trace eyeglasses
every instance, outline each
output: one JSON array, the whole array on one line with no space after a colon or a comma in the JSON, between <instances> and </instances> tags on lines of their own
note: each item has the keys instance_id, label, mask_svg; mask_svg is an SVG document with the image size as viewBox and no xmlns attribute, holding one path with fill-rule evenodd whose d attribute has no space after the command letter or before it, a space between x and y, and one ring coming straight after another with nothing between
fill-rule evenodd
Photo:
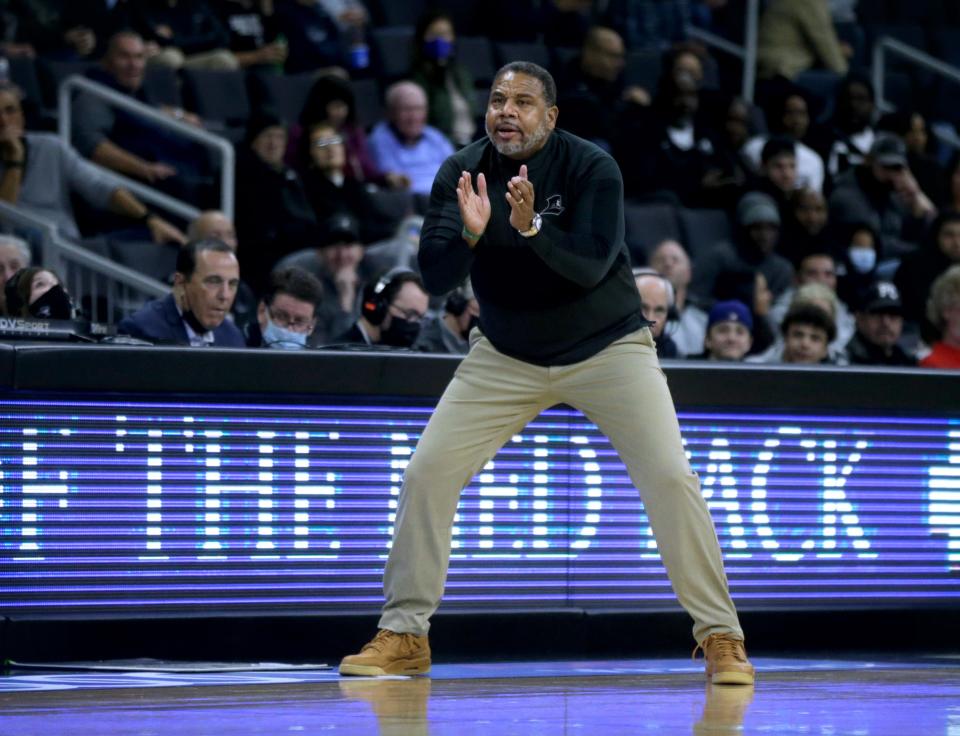
<instances>
[{"instance_id":1,"label":"eyeglasses","mask_svg":"<svg viewBox=\"0 0 960 736\"><path fill-rule=\"evenodd\" d=\"M324 148L333 145L343 144L343 138L339 136L333 136L335 137L319 138L311 144L315 148Z\"/></svg>"},{"instance_id":2,"label":"eyeglasses","mask_svg":"<svg viewBox=\"0 0 960 736\"><path fill-rule=\"evenodd\" d=\"M300 333L306 333L312 330L314 323L314 318L295 317L290 315L282 310L267 309L271 320L280 327Z\"/></svg>"},{"instance_id":3,"label":"eyeglasses","mask_svg":"<svg viewBox=\"0 0 960 736\"><path fill-rule=\"evenodd\" d=\"M394 305L391 305L390 309L394 316L401 318L409 322L418 323L422 322L425 316L414 309L402 309Z\"/></svg>"}]
</instances>

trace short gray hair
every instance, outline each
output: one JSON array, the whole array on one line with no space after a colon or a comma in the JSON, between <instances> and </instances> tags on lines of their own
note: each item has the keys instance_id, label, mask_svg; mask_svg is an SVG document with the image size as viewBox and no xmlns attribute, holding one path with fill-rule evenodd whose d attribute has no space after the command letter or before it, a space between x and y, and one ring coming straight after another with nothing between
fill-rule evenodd
<instances>
[{"instance_id":1,"label":"short gray hair","mask_svg":"<svg viewBox=\"0 0 960 736\"><path fill-rule=\"evenodd\" d=\"M25 267L30 265L32 260L32 254L29 246L26 241L16 236L4 234L0 234L0 246L4 245L8 245L17 249L23 261Z\"/></svg>"},{"instance_id":2,"label":"short gray hair","mask_svg":"<svg viewBox=\"0 0 960 736\"><path fill-rule=\"evenodd\" d=\"M932 285L926 307L927 318L939 332L943 331L945 324L943 313L950 306L956 304L960 305L960 264L952 266L938 276Z\"/></svg>"}]
</instances>

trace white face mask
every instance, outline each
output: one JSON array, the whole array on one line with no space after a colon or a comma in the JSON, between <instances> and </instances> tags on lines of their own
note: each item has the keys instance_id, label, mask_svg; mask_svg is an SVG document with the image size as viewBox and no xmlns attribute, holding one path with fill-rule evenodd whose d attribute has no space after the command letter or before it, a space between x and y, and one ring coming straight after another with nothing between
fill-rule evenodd
<instances>
[{"instance_id":1,"label":"white face mask","mask_svg":"<svg viewBox=\"0 0 960 736\"><path fill-rule=\"evenodd\" d=\"M848 257L851 264L856 271L860 273L869 273L876 266L877 254L873 248L869 248L853 246L848 249Z\"/></svg>"},{"instance_id":2,"label":"white face mask","mask_svg":"<svg viewBox=\"0 0 960 736\"><path fill-rule=\"evenodd\" d=\"M304 349L306 345L307 334L296 332L281 327L275 323L268 316L266 328L262 332L263 344L267 347L275 349L296 350Z\"/></svg>"}]
</instances>

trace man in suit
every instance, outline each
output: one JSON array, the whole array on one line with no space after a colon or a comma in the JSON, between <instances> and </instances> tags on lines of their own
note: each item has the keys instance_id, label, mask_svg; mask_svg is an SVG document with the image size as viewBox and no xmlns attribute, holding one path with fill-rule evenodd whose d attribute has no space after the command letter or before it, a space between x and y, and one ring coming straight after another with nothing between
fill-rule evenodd
<instances>
[{"instance_id":1,"label":"man in suit","mask_svg":"<svg viewBox=\"0 0 960 736\"><path fill-rule=\"evenodd\" d=\"M190 346L245 347L245 340L241 332L227 317L236 295L239 282L239 264L231 247L219 240L206 239L188 243L178 253L172 293L163 298L149 302L134 314L121 321L117 332L156 343Z\"/></svg>"}]
</instances>

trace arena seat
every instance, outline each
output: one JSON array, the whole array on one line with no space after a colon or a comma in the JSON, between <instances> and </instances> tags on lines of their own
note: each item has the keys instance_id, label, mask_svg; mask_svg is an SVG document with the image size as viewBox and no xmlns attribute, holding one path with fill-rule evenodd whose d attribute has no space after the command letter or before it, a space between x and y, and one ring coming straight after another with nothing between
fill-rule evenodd
<instances>
[{"instance_id":1,"label":"arena seat","mask_svg":"<svg viewBox=\"0 0 960 736\"><path fill-rule=\"evenodd\" d=\"M682 237L680 241L686 249L691 260L695 260L718 243L731 241L731 227L729 218L726 211L721 209L701 209L679 208L677 212Z\"/></svg>"},{"instance_id":2,"label":"arena seat","mask_svg":"<svg viewBox=\"0 0 960 736\"><path fill-rule=\"evenodd\" d=\"M664 239L681 240L681 231L676 209L673 205L661 202L642 203L626 202L624 207L625 215L625 237L634 265L642 265L647 263L649 254L653 247Z\"/></svg>"},{"instance_id":3,"label":"arena seat","mask_svg":"<svg viewBox=\"0 0 960 736\"><path fill-rule=\"evenodd\" d=\"M251 109L246 86L245 74L240 71L222 71L183 69L181 73L183 80L183 93L185 106L204 120L212 131L223 135L234 142L240 141Z\"/></svg>"},{"instance_id":4,"label":"arena seat","mask_svg":"<svg viewBox=\"0 0 960 736\"><path fill-rule=\"evenodd\" d=\"M355 79L351 81L351 87L354 93L356 117L358 124L368 129L384 117L384 107L380 89L376 79L368 78L364 79Z\"/></svg>"},{"instance_id":5,"label":"arena seat","mask_svg":"<svg viewBox=\"0 0 960 736\"><path fill-rule=\"evenodd\" d=\"M508 42L499 42L494 44L495 56L499 67L513 61L527 61L535 63L547 69L551 69L551 61L548 49L545 45L536 43Z\"/></svg>"},{"instance_id":6,"label":"arena seat","mask_svg":"<svg viewBox=\"0 0 960 736\"><path fill-rule=\"evenodd\" d=\"M252 73L248 75L247 82L251 105L256 109L273 109L287 125L297 123L311 89L317 77L313 71L300 74L286 75L267 73Z\"/></svg>"},{"instance_id":7,"label":"arena seat","mask_svg":"<svg viewBox=\"0 0 960 736\"><path fill-rule=\"evenodd\" d=\"M414 30L412 26L376 28L370 32L370 41L372 56L372 62L380 78L387 83L395 81L405 77L409 74Z\"/></svg>"},{"instance_id":8,"label":"arena seat","mask_svg":"<svg viewBox=\"0 0 960 736\"><path fill-rule=\"evenodd\" d=\"M479 87L488 88L496 72L493 48L488 38L481 36L457 36L457 60L464 65L473 77L475 86Z\"/></svg>"}]
</instances>

